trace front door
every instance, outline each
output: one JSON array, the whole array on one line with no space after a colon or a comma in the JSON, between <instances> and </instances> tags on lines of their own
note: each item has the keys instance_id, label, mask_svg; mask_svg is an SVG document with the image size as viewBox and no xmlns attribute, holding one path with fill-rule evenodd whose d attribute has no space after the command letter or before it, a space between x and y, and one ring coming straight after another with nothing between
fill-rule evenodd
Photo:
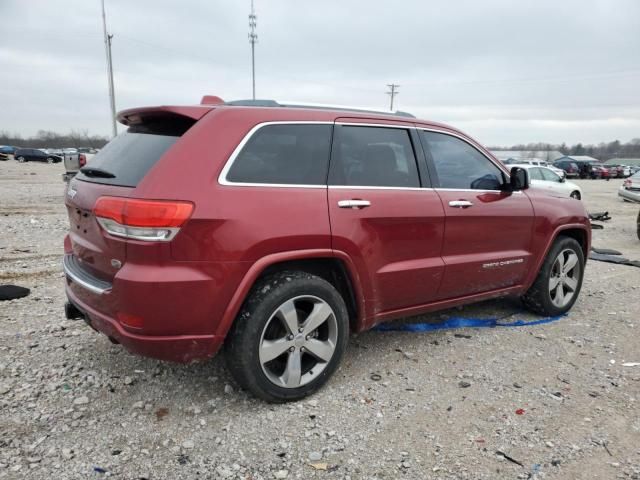
<instances>
[{"instance_id":1,"label":"front door","mask_svg":"<svg viewBox=\"0 0 640 480\"><path fill-rule=\"evenodd\" d=\"M534 214L530 200L525 192L506 192L501 189L507 178L500 168L478 149L462 138L444 133L422 130L421 135L432 174L432 180L441 199L445 213L445 230L442 255L446 267L438 296L440 300L496 290L520 284L531 267L531 243Z\"/></svg>"},{"instance_id":2,"label":"front door","mask_svg":"<svg viewBox=\"0 0 640 480\"><path fill-rule=\"evenodd\" d=\"M330 167L328 199L333 249L348 254L357 267L369 316L422 304L433 300L436 296L443 272L443 263L440 254L444 229L444 213L440 199L434 190L423 187L426 177L421 180L416 161L416 152L422 156L416 131L409 125L363 125L344 120L336 122Z\"/></svg>"}]
</instances>

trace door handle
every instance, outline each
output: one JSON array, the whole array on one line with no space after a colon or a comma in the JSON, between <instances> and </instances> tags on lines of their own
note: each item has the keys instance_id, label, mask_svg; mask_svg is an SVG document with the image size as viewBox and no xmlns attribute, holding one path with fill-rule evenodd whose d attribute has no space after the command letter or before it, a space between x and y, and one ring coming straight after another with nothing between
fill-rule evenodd
<instances>
[{"instance_id":1,"label":"door handle","mask_svg":"<svg viewBox=\"0 0 640 480\"><path fill-rule=\"evenodd\" d=\"M449 201L449 205L450 207L459 208L468 208L474 205L473 204L473 203L469 201L465 200L456 200L454 201Z\"/></svg>"},{"instance_id":2,"label":"door handle","mask_svg":"<svg viewBox=\"0 0 640 480\"><path fill-rule=\"evenodd\" d=\"M372 204L367 200L357 200L353 199L351 200L342 200L338 201L339 208L346 208L359 209L368 207Z\"/></svg>"}]
</instances>

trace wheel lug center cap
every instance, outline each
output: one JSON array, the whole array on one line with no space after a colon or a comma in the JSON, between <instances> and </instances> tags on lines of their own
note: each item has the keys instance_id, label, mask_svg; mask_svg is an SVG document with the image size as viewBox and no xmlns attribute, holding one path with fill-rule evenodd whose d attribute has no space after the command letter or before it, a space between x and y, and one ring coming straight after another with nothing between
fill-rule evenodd
<instances>
[{"instance_id":1,"label":"wheel lug center cap","mask_svg":"<svg viewBox=\"0 0 640 480\"><path fill-rule=\"evenodd\" d=\"M305 336L301 333L299 333L295 335L293 342L296 347L302 347L306 343Z\"/></svg>"}]
</instances>

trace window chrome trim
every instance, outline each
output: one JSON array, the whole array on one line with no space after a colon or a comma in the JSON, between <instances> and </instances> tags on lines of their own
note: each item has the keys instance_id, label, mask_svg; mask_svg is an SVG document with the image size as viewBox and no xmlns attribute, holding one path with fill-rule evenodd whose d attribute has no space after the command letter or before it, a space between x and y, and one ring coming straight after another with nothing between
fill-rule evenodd
<instances>
[{"instance_id":1,"label":"window chrome trim","mask_svg":"<svg viewBox=\"0 0 640 480\"><path fill-rule=\"evenodd\" d=\"M244 147L257 131L266 126L273 125L338 125L405 129L406 130L422 130L449 135L460 139L476 150L499 169L508 175L509 172L504 172L504 167L499 166L490 158L462 136L445 130L412 125L401 125L385 123L375 123L316 121L286 121L270 121L257 124L250 129L233 151L218 177L218 183L225 186L283 188L330 189L373 190L444 191L479 192L488 193L499 193L504 191L498 190L458 189L434 187L403 187L381 186L358 186L325 184L319 185L237 182L230 181L225 178L237 157ZM522 193L520 190L512 193Z\"/></svg>"},{"instance_id":2,"label":"window chrome trim","mask_svg":"<svg viewBox=\"0 0 640 480\"><path fill-rule=\"evenodd\" d=\"M333 121L271 121L260 123L252 127L249 131L243 138L230 155L218 177L218 184L226 186L255 187L297 188L327 189L326 183L321 185L295 184L262 183L242 182L234 182L226 179L228 173L236 159L244 147L257 131L266 126L275 125L334 125Z\"/></svg>"},{"instance_id":3,"label":"window chrome trim","mask_svg":"<svg viewBox=\"0 0 640 480\"><path fill-rule=\"evenodd\" d=\"M522 191L520 190L508 192L505 190L497 190L475 189L465 189L451 188L447 188L435 187L434 190L439 191L449 191L470 192L493 193L503 193L518 194L522 194Z\"/></svg>"},{"instance_id":4,"label":"window chrome trim","mask_svg":"<svg viewBox=\"0 0 640 480\"><path fill-rule=\"evenodd\" d=\"M423 191L428 190L433 191L434 189L430 187L402 187L380 186L368 186L334 185L327 185L330 190L336 189L343 190L347 189L352 190L408 190Z\"/></svg>"},{"instance_id":5,"label":"window chrome trim","mask_svg":"<svg viewBox=\"0 0 640 480\"><path fill-rule=\"evenodd\" d=\"M349 126L376 127L383 128L398 128L408 130L417 130L414 124L408 125L404 125L390 124L380 121L384 123L371 123L350 122L336 121L334 125Z\"/></svg>"}]
</instances>

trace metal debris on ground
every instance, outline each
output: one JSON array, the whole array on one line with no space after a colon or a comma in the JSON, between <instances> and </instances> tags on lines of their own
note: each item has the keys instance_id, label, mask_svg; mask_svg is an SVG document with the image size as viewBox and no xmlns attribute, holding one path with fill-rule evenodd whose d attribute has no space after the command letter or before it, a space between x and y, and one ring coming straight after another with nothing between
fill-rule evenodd
<instances>
[{"instance_id":1,"label":"metal debris on ground","mask_svg":"<svg viewBox=\"0 0 640 480\"><path fill-rule=\"evenodd\" d=\"M609 211L604 211L606 212L602 212L590 213L588 214L590 220L601 221L606 221L611 219L613 217L609 216Z\"/></svg>"},{"instance_id":2,"label":"metal debris on ground","mask_svg":"<svg viewBox=\"0 0 640 480\"><path fill-rule=\"evenodd\" d=\"M615 255L607 255L591 252L589 258L593 260L631 266L640 267L640 261L628 259L617 254Z\"/></svg>"},{"instance_id":3,"label":"metal debris on ground","mask_svg":"<svg viewBox=\"0 0 640 480\"><path fill-rule=\"evenodd\" d=\"M501 451L496 451L496 455L500 456L509 461L522 467L524 467L524 465L520 462Z\"/></svg>"}]
</instances>

